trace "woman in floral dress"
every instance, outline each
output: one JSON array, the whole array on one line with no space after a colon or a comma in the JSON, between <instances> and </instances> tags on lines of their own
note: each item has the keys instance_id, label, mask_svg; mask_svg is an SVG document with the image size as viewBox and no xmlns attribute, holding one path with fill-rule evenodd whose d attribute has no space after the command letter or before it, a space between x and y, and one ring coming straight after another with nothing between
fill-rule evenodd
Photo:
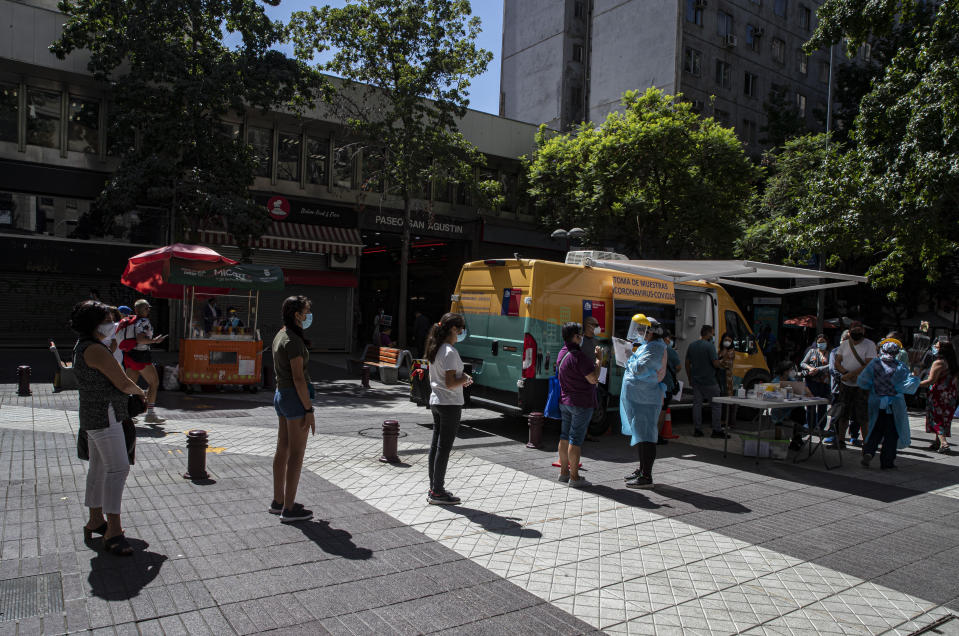
<instances>
[{"instance_id":1,"label":"woman in floral dress","mask_svg":"<svg viewBox=\"0 0 959 636\"><path fill-rule=\"evenodd\" d=\"M921 382L920 386L929 388L926 416L926 432L936 433L936 438L929 449L948 454L949 445L947 439L951 432L951 423L959 397L959 366L955 350L949 340L940 338L932 348L935 358L927 378Z\"/></svg>"}]
</instances>

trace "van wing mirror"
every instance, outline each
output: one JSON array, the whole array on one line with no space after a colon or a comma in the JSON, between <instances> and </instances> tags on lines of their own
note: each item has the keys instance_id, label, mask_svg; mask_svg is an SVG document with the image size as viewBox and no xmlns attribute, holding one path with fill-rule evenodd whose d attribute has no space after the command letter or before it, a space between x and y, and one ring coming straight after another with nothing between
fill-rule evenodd
<instances>
[{"instance_id":1,"label":"van wing mirror","mask_svg":"<svg viewBox=\"0 0 959 636\"><path fill-rule=\"evenodd\" d=\"M758 347L755 338L752 334L748 334L746 341L746 353L753 354L758 351Z\"/></svg>"}]
</instances>

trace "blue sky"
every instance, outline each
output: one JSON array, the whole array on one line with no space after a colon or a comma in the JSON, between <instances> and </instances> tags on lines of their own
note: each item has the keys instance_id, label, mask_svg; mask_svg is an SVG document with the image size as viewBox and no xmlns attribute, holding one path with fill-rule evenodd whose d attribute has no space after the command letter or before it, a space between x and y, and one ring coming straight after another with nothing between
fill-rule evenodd
<instances>
[{"instance_id":1,"label":"blue sky","mask_svg":"<svg viewBox=\"0 0 959 636\"><path fill-rule=\"evenodd\" d=\"M484 74L473 79L471 83L470 98L470 108L494 114L498 114L503 5L502 0L473 0L471 4L474 15L480 17L482 24L482 32L478 39L479 46L493 53L494 57ZM294 11L306 10L314 6L322 6L326 3L337 8L346 5L346 0L329 0L325 2L312 2L301 0L284 0L276 7L266 6L267 12L272 18L286 22Z\"/></svg>"}]
</instances>

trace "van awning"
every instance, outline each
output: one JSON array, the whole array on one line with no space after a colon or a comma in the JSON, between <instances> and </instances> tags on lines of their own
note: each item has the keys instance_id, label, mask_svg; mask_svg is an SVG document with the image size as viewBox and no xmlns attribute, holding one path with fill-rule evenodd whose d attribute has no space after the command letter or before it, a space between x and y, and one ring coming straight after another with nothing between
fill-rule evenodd
<instances>
[{"instance_id":1,"label":"van awning","mask_svg":"<svg viewBox=\"0 0 959 636\"><path fill-rule=\"evenodd\" d=\"M780 295L856 285L868 281L867 277L744 260L625 260L611 261L586 259L587 266L614 270L676 283L699 280L742 287L762 292ZM750 279L775 279L784 281L793 286L779 287L747 281Z\"/></svg>"}]
</instances>

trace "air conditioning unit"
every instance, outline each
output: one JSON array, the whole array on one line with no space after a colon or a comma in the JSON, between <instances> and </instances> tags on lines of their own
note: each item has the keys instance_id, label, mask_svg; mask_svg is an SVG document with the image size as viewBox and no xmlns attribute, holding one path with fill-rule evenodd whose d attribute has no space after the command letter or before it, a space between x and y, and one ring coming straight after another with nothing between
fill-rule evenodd
<instances>
[{"instance_id":1,"label":"air conditioning unit","mask_svg":"<svg viewBox=\"0 0 959 636\"><path fill-rule=\"evenodd\" d=\"M357 266L357 254L331 254L329 263L331 269L355 269Z\"/></svg>"},{"instance_id":2,"label":"air conditioning unit","mask_svg":"<svg viewBox=\"0 0 959 636\"><path fill-rule=\"evenodd\" d=\"M753 31L753 37L756 38L760 38L764 36L764 28L755 28Z\"/></svg>"},{"instance_id":3,"label":"air conditioning unit","mask_svg":"<svg viewBox=\"0 0 959 636\"><path fill-rule=\"evenodd\" d=\"M702 9L707 7L707 0L695 0L694 4L695 8Z\"/></svg>"},{"instance_id":4,"label":"air conditioning unit","mask_svg":"<svg viewBox=\"0 0 959 636\"><path fill-rule=\"evenodd\" d=\"M724 42L726 47L732 48L737 46L738 42L737 36L729 34L725 36Z\"/></svg>"},{"instance_id":5,"label":"air conditioning unit","mask_svg":"<svg viewBox=\"0 0 959 636\"><path fill-rule=\"evenodd\" d=\"M698 113L704 111L705 104L703 100L695 99L691 101L691 107L693 111Z\"/></svg>"}]
</instances>

